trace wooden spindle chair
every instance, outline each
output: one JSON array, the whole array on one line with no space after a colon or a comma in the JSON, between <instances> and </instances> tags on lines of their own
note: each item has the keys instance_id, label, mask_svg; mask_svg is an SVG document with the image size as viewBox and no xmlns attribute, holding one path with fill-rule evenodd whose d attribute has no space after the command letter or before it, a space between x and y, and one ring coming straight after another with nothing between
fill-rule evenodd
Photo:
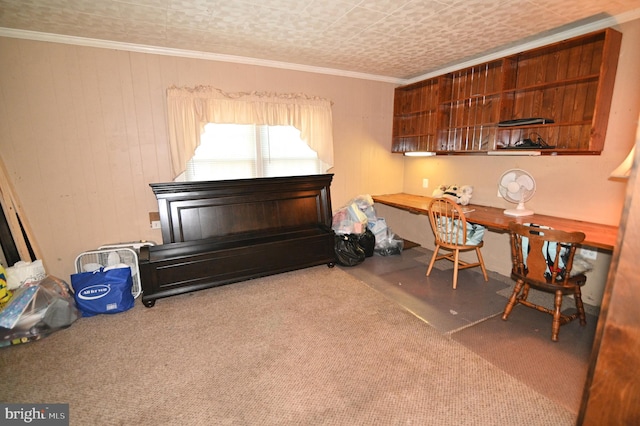
<instances>
[{"instance_id":1,"label":"wooden spindle chair","mask_svg":"<svg viewBox=\"0 0 640 426\"><path fill-rule=\"evenodd\" d=\"M468 223L461 207L454 202L446 198L434 198L429 205L429 219L435 238L435 249L426 273L429 276L436 261L443 259L451 260L454 266L453 281L453 289L457 289L458 270L480 266L485 281L489 281L480 249L483 245L483 239L471 241L474 230L478 227L484 232L484 228ZM471 263L460 259L460 252L475 251L479 261ZM440 250L446 250L445 254L440 254Z\"/></svg>"},{"instance_id":2,"label":"wooden spindle chair","mask_svg":"<svg viewBox=\"0 0 640 426\"><path fill-rule=\"evenodd\" d=\"M502 316L503 321L507 319L515 305L521 304L553 316L551 340L558 341L560 326L579 318L581 326L586 324L585 312L581 296L581 288L586 282L586 276L582 274L572 274L573 261L577 246L585 240L585 234L581 232L567 232L559 230L549 229L543 226L522 224L511 222L509 226L512 262L511 278L517 281ZM555 294L553 309L531 302L527 299L531 288ZM561 313L563 295L573 295L577 311L570 315Z\"/></svg>"}]
</instances>

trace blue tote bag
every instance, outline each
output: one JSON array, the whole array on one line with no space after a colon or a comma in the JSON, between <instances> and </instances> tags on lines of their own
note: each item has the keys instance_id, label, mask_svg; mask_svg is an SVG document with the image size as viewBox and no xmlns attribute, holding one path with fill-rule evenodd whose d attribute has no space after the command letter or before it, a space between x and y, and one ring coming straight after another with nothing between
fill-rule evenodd
<instances>
[{"instance_id":1,"label":"blue tote bag","mask_svg":"<svg viewBox=\"0 0 640 426\"><path fill-rule=\"evenodd\" d=\"M132 287L133 283L131 273L131 268L127 266L104 270L104 268L91 272L84 272L71 275L71 282L75 293L74 296L78 309L82 312L82 317L88 317L100 314L112 314L122 312L131 309L134 305L134 298L132 294Z\"/></svg>"}]
</instances>

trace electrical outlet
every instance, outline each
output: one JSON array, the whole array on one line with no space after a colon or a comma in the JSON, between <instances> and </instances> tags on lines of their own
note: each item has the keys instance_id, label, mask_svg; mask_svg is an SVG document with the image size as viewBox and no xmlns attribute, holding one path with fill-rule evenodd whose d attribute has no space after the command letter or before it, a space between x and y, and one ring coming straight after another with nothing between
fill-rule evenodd
<instances>
[{"instance_id":1,"label":"electrical outlet","mask_svg":"<svg viewBox=\"0 0 640 426\"><path fill-rule=\"evenodd\" d=\"M425 178L424 177L422 184L423 188L428 188L429 184L429 179Z\"/></svg>"},{"instance_id":2,"label":"electrical outlet","mask_svg":"<svg viewBox=\"0 0 640 426\"><path fill-rule=\"evenodd\" d=\"M583 258L591 260L596 260L597 258L597 250L596 250L581 248L580 250L580 254Z\"/></svg>"}]
</instances>

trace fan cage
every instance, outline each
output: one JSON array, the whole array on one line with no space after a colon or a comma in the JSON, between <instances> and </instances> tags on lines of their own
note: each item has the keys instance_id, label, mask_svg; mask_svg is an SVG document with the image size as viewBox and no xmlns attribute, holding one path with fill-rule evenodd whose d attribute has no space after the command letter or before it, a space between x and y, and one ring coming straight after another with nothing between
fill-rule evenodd
<instances>
[{"instance_id":1,"label":"fan cage","mask_svg":"<svg viewBox=\"0 0 640 426\"><path fill-rule=\"evenodd\" d=\"M521 169L510 169L503 173L498 182L498 189L501 196L506 200L515 204L524 203L531 200L535 194L536 190L536 183L534 177L528 172ZM530 189L524 188L521 184L517 196L512 196L513 192L509 191L508 184L505 184L505 180L509 175L513 175L513 179L509 182L517 182L520 177L526 177L530 179L533 187Z\"/></svg>"},{"instance_id":2,"label":"fan cage","mask_svg":"<svg viewBox=\"0 0 640 426\"><path fill-rule=\"evenodd\" d=\"M142 292L138 263L138 257L137 253L134 249L126 247L109 249L101 249L83 252L76 257L75 265L76 273L86 272L90 272L100 267L106 267L121 263L125 264L131 268L132 280L132 294L134 298L138 298Z\"/></svg>"}]
</instances>

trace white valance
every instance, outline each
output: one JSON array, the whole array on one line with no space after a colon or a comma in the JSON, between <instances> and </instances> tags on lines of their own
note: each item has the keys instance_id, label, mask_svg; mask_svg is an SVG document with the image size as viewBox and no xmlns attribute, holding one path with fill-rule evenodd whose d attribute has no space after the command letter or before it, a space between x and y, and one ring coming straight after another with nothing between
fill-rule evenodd
<instances>
[{"instance_id":1,"label":"white valance","mask_svg":"<svg viewBox=\"0 0 640 426\"><path fill-rule=\"evenodd\" d=\"M331 102L327 99L301 94L280 94L268 92L248 92L226 93L219 89L207 86L199 86L192 88L174 86L167 89L169 140L171 148L171 159L175 177L184 171L187 161L191 159L200 143L200 137L207 123L271 125L290 125L300 130L302 139L317 153L320 160L327 165L327 169L333 167L333 144Z\"/></svg>"}]
</instances>

